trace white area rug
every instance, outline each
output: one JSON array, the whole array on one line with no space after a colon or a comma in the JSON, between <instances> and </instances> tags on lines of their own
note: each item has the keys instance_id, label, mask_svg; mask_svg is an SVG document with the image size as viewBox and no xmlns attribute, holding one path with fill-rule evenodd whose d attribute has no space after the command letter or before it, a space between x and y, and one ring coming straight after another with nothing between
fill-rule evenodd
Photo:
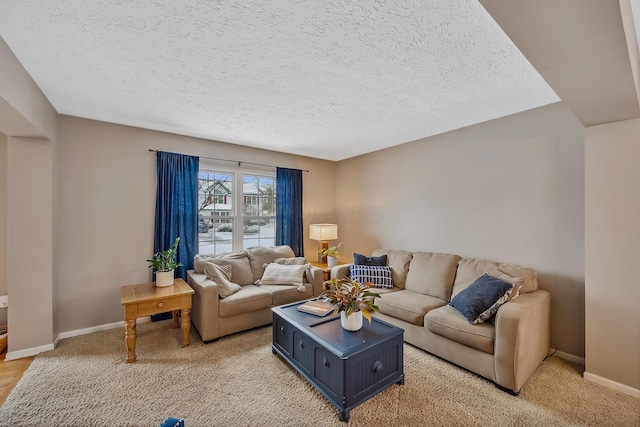
<instances>
[{"instance_id":1,"label":"white area rug","mask_svg":"<svg viewBox=\"0 0 640 427\"><path fill-rule=\"evenodd\" d=\"M111 330L62 340L56 350L38 355L0 410L0 425L25 426L156 426L167 416L183 417L187 427L232 426L346 426L338 420L337 411L330 403L271 350L271 328L266 327L226 337L206 346L192 329L192 346L182 349L180 330L172 330L170 321L138 324L137 363L125 364L124 328ZM583 380L581 367L554 357L548 358L534 373L518 396L512 396L497 389L494 384L405 343L405 384L393 386L351 411L350 426L640 426L640 400Z\"/></svg>"}]
</instances>

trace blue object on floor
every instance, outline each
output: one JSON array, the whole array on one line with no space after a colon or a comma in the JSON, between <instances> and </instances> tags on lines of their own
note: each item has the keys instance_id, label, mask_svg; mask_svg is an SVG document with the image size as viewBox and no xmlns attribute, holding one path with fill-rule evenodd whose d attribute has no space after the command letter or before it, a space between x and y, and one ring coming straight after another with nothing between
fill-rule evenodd
<instances>
[{"instance_id":1,"label":"blue object on floor","mask_svg":"<svg viewBox=\"0 0 640 427\"><path fill-rule=\"evenodd\" d=\"M159 427L184 427L185 425L184 420L179 418L171 417L167 417L162 423Z\"/></svg>"}]
</instances>

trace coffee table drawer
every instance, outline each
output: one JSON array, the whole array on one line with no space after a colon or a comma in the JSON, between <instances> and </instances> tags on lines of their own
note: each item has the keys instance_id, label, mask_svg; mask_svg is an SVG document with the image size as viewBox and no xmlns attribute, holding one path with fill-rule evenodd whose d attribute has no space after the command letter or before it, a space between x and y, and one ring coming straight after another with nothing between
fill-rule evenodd
<instances>
[{"instance_id":1,"label":"coffee table drawer","mask_svg":"<svg viewBox=\"0 0 640 427\"><path fill-rule=\"evenodd\" d=\"M313 376L318 386L323 388L325 392L330 394L333 399L337 400L342 398L343 378L343 364L341 359L329 351L321 347L315 347L314 374Z\"/></svg>"},{"instance_id":2,"label":"coffee table drawer","mask_svg":"<svg viewBox=\"0 0 640 427\"><path fill-rule=\"evenodd\" d=\"M288 323L278 316L274 315L273 318L273 328L272 332L274 345L278 347L280 351L289 356L291 352L291 346L290 342L291 332L294 328L288 324Z\"/></svg>"},{"instance_id":3,"label":"coffee table drawer","mask_svg":"<svg viewBox=\"0 0 640 427\"><path fill-rule=\"evenodd\" d=\"M169 298L165 299L146 302L142 302L137 305L138 311L138 316L142 316L164 312L180 309L181 307L181 303L180 298Z\"/></svg>"},{"instance_id":4,"label":"coffee table drawer","mask_svg":"<svg viewBox=\"0 0 640 427\"><path fill-rule=\"evenodd\" d=\"M293 359L308 373L310 373L313 366L314 349L316 348L316 343L308 336L299 330L294 329L292 334L293 336Z\"/></svg>"},{"instance_id":5,"label":"coffee table drawer","mask_svg":"<svg viewBox=\"0 0 640 427\"><path fill-rule=\"evenodd\" d=\"M375 352L367 353L363 353L347 360L345 364L345 371L347 376L345 396L348 404L364 400L380 391L384 384L391 382L397 382L399 378L403 377L403 341L402 337L397 337L378 346Z\"/></svg>"}]
</instances>

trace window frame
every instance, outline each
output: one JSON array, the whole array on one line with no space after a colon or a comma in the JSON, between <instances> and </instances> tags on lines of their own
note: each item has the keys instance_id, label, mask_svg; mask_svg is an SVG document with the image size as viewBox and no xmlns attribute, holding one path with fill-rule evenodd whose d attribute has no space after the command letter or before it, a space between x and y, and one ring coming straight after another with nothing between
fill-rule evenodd
<instances>
[{"instance_id":1,"label":"window frame","mask_svg":"<svg viewBox=\"0 0 640 427\"><path fill-rule=\"evenodd\" d=\"M220 218L233 218L232 225L232 235L231 250L235 252L244 250L244 227L245 219L260 218L270 219L273 218L274 228L274 245L276 233L275 208L277 188L276 187L276 170L270 170L251 169L242 167L228 167L207 163L201 161L198 173L228 174L232 176L232 190L230 194L232 201L231 208L229 216L224 215L220 215ZM274 205L274 216L265 216L245 215L243 210L244 192L244 176L273 179L274 191L273 201ZM200 234L198 231L198 251L200 254ZM216 252L214 244L214 250L213 254L218 254L223 252ZM198 212L198 227L200 219L200 212Z\"/></svg>"},{"instance_id":2,"label":"window frame","mask_svg":"<svg viewBox=\"0 0 640 427\"><path fill-rule=\"evenodd\" d=\"M244 226L245 220L249 220L254 219L258 220L267 219L272 219L274 232L273 237L273 245L275 245L276 231L276 195L277 191L276 184L276 172L274 171L270 174L268 174L263 171L244 171L240 177L240 181L243 187L242 190L242 202L238 203L239 217L241 218L242 226L241 230L242 232L242 247L238 250L244 250ZM259 178L267 178L273 180L273 186L274 190L272 198L273 208L273 215L269 216L257 215L246 215L243 208L244 202L246 197L255 198L258 206L261 206L263 197L257 194L254 196L245 196L244 191L244 179L246 176ZM260 240L259 233L257 239L261 244Z\"/></svg>"}]
</instances>

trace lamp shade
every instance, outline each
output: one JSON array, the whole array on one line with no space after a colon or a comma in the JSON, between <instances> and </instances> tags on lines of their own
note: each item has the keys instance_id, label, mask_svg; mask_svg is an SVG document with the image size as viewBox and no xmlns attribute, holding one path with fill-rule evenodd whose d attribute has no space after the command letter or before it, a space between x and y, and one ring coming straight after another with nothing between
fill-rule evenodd
<instances>
[{"instance_id":1,"label":"lamp shade","mask_svg":"<svg viewBox=\"0 0 640 427\"><path fill-rule=\"evenodd\" d=\"M324 241L337 239L337 224L310 224L310 239L320 241Z\"/></svg>"}]
</instances>

